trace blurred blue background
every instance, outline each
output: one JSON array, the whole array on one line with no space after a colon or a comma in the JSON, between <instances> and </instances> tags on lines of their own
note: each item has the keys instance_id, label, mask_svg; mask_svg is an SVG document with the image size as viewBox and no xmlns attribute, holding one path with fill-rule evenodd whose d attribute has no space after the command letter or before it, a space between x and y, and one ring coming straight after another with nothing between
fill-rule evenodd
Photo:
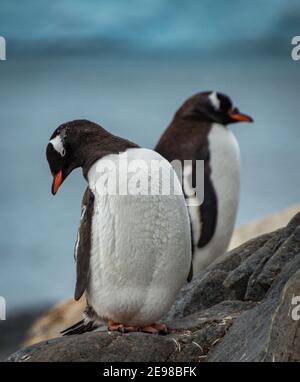
<instances>
[{"instance_id":1,"label":"blurred blue background","mask_svg":"<svg viewBox=\"0 0 300 382\"><path fill-rule=\"evenodd\" d=\"M45 157L45 147L52 132L60 123L77 118L86 118L98 122L113 133L123 136L151 149L182 102L195 92L212 89L226 92L242 111L254 117L254 125L237 124L233 128L242 149L242 193L237 225L242 224L288 206L299 201L299 154L300 135L298 114L300 94L300 63L291 60L291 40L294 35L300 35L300 4L298 0L219 0L126 0L85 1L73 0L32 1L0 0L0 34L7 40L7 61L0 62L1 139L0 144L1 174L1 231L0 295L6 296L8 311L55 302L73 295L75 280L75 268L73 251L79 219L81 199L85 185L79 170L73 173L54 199L50 193L51 177Z\"/></svg>"}]
</instances>

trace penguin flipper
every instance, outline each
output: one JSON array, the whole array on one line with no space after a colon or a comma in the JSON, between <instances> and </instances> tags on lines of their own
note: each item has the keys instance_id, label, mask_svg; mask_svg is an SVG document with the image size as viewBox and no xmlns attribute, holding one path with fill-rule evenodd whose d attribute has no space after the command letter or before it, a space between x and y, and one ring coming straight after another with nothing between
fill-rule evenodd
<instances>
[{"instance_id":1,"label":"penguin flipper","mask_svg":"<svg viewBox=\"0 0 300 382\"><path fill-rule=\"evenodd\" d=\"M84 195L82 205L82 210L81 219L75 251L76 265L77 276L74 300L78 301L83 294L87 287L90 261L91 237L91 233L92 219L94 208L94 196L91 190L87 188Z\"/></svg>"},{"instance_id":2,"label":"penguin flipper","mask_svg":"<svg viewBox=\"0 0 300 382\"><path fill-rule=\"evenodd\" d=\"M204 247L212 238L215 232L217 223L217 216L218 212L217 203L217 198L216 193L214 187L210 178L210 172L205 165L204 184L204 200L199 209L200 219L202 223L201 232L200 238L197 244L197 247L200 248Z\"/></svg>"}]
</instances>

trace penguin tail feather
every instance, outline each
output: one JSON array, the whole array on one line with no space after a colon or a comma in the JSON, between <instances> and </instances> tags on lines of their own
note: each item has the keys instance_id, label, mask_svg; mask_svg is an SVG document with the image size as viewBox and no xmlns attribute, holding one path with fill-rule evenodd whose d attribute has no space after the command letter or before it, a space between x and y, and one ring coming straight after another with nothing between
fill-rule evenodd
<instances>
[{"instance_id":1,"label":"penguin tail feather","mask_svg":"<svg viewBox=\"0 0 300 382\"><path fill-rule=\"evenodd\" d=\"M82 320L60 332L64 336L79 334L81 334L95 330L97 327L93 321L86 322L85 320Z\"/></svg>"},{"instance_id":2,"label":"penguin tail feather","mask_svg":"<svg viewBox=\"0 0 300 382\"><path fill-rule=\"evenodd\" d=\"M191 263L191 265L190 270L188 275L187 280L188 283L192 281L193 277L193 263Z\"/></svg>"}]
</instances>

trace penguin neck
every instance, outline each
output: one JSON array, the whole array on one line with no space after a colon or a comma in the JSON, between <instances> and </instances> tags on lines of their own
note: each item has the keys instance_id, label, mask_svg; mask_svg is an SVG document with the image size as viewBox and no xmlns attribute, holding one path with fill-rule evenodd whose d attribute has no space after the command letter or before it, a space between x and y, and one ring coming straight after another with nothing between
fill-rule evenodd
<instances>
[{"instance_id":1,"label":"penguin neck","mask_svg":"<svg viewBox=\"0 0 300 382\"><path fill-rule=\"evenodd\" d=\"M208 141L208 137L211 130L214 125L217 125L225 131L223 132L230 130L224 125L214 123L196 120L187 120L183 118L176 118L176 117L162 136L155 149L160 154L170 161L177 159L184 160L198 158L200 148L202 153L206 153L209 142Z\"/></svg>"},{"instance_id":2,"label":"penguin neck","mask_svg":"<svg viewBox=\"0 0 300 382\"><path fill-rule=\"evenodd\" d=\"M81 142L80 146L76 150L76 157L78 161L80 167L82 167L83 175L87 181L87 176L90 169L96 161L104 157L111 154L118 154L123 152L130 148L138 147L137 145L131 142L121 138L111 135L110 135L106 137L99 137L102 139L97 139L97 137L93 137L93 140L88 142L88 141Z\"/></svg>"},{"instance_id":3,"label":"penguin neck","mask_svg":"<svg viewBox=\"0 0 300 382\"><path fill-rule=\"evenodd\" d=\"M207 119L190 119L187 124L187 121L183 120L183 125L192 130L196 130L200 131L203 129L212 128L210 127L214 125L218 125L221 127L225 129L227 129L227 125L226 125L221 122L211 120Z\"/></svg>"}]
</instances>

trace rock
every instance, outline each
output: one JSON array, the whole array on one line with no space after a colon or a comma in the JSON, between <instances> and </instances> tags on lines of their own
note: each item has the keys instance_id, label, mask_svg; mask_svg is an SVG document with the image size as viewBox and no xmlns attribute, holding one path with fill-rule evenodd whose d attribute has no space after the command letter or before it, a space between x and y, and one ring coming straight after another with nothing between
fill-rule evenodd
<instances>
[{"instance_id":1,"label":"rock","mask_svg":"<svg viewBox=\"0 0 300 382\"><path fill-rule=\"evenodd\" d=\"M235 230L232 237L229 248L230 250L260 235L267 233L272 232L287 225L294 215L296 215L300 210L300 204L296 204L281 211L272 214L265 217L261 219L250 222L236 229Z\"/></svg>"},{"instance_id":2,"label":"rock","mask_svg":"<svg viewBox=\"0 0 300 382\"><path fill-rule=\"evenodd\" d=\"M208 359L210 361L248 361L252 362L263 361L278 361L282 362L287 361L300 361L300 332L299 334L300 321L294 321L290 314L292 298L295 295L300 296L300 250L299 255L291 264L287 264L282 274L268 293L268 298L254 308L240 315L233 324L230 330L222 342ZM286 283L287 277L292 278Z\"/></svg>"},{"instance_id":3,"label":"rock","mask_svg":"<svg viewBox=\"0 0 300 382\"><path fill-rule=\"evenodd\" d=\"M42 311L46 309L46 306L37 308L33 307L27 308L23 310L19 310L13 313L8 312L6 321L0 321L0 362L5 359L13 352L17 350L22 346L24 339L24 333L30 328L37 317L41 315Z\"/></svg>"},{"instance_id":4,"label":"rock","mask_svg":"<svg viewBox=\"0 0 300 382\"><path fill-rule=\"evenodd\" d=\"M43 342L21 350L10 357L8 361L192 361L300 361L300 321L294 320L291 313L293 308L292 301L293 296L300 296L300 212L290 222L287 226L271 233L263 235L246 243L222 256L182 289L174 305L165 319L174 332L164 336L158 336L141 333L123 334L119 333L97 332L60 338Z\"/></svg>"},{"instance_id":5,"label":"rock","mask_svg":"<svg viewBox=\"0 0 300 382\"><path fill-rule=\"evenodd\" d=\"M290 313L292 306L292 296L300 296L300 214L297 214L291 221L285 229L280 230L258 251L263 259L248 279L245 296L245 300L252 295L253 299L261 302L258 306L244 313L235 321L223 342L215 350L209 361L282 361L295 360L300 361L300 338L299 331L300 321L293 320ZM256 290L254 286L257 282L262 286L257 293L251 291ZM257 256L257 252L251 256ZM273 246L276 241L277 246ZM271 253L270 248L274 249Z\"/></svg>"},{"instance_id":6,"label":"rock","mask_svg":"<svg viewBox=\"0 0 300 382\"><path fill-rule=\"evenodd\" d=\"M300 358L300 320L293 319L291 311L291 301L294 296L300 296L300 271L298 271L288 282L285 287L281 296L281 298L277 308L273 316L271 331L267 350L266 352L265 361L275 361L279 360L283 362L292 361L299 362ZM298 264L292 264L299 266L299 261ZM289 313L287 317L287 312Z\"/></svg>"},{"instance_id":7,"label":"rock","mask_svg":"<svg viewBox=\"0 0 300 382\"><path fill-rule=\"evenodd\" d=\"M229 275L238 268L251 257L273 237L275 233L263 235L256 239L251 240L245 244L229 252L210 265L206 270L200 274L189 284L184 287L180 293L175 303L168 314L166 319L181 317L204 309L225 300L236 299L241 299L243 287L240 284L241 290L234 284L224 288L224 283Z\"/></svg>"},{"instance_id":8,"label":"rock","mask_svg":"<svg viewBox=\"0 0 300 382\"><path fill-rule=\"evenodd\" d=\"M45 312L45 313L38 318L28 331L26 335L25 346L27 346L46 340L54 338L61 336L61 331L66 328L81 320L83 311L85 307L85 301L84 297L77 302L71 299L58 304Z\"/></svg>"},{"instance_id":9,"label":"rock","mask_svg":"<svg viewBox=\"0 0 300 382\"><path fill-rule=\"evenodd\" d=\"M225 288L232 288L238 290L241 299L245 299L257 301L261 300L282 268L289 260L293 258L299 249L300 241L300 234L297 227L300 222L299 214L290 221L286 228L275 231L263 245L235 269L230 272L224 283Z\"/></svg>"},{"instance_id":10,"label":"rock","mask_svg":"<svg viewBox=\"0 0 300 382\"><path fill-rule=\"evenodd\" d=\"M215 303L224 299L223 293L227 293L227 291L223 291L223 287L217 289L217 285L222 285L223 278L227 277L227 266L234 270L236 263L240 264L242 258L243 260L255 250L260 247L267 236L263 235L261 238L249 241L246 246L240 245L243 243L258 236L278 229L285 226L288 222L300 209L300 205L298 204L284 210L257 221L250 223L235 230L230 246L236 249L223 257L212 279L206 279L198 289L200 293L203 289L201 299L196 297L196 303L195 307L191 309L191 314L202 306L209 306L209 302ZM84 309L85 301L83 298L78 303L71 299L57 305L45 313L36 321L28 332L26 338L24 346L28 346L38 342L58 337L62 329L68 327L81 320L82 313ZM188 291L193 289L196 282L186 288L185 296L185 300L188 300ZM180 302L182 299L183 294L182 292L175 306L181 306L180 310L184 309ZM206 291L205 287L214 283L216 287L211 295L211 287ZM172 317L172 315L177 308L173 307L172 312L168 317ZM185 314L189 314L189 308L186 308ZM244 280L249 280L247 275ZM226 281L230 284L230 278ZM192 306L192 304L186 304L186 306ZM244 281L242 276L240 282ZM238 288L236 283L236 290L237 292ZM204 299L208 300L204 304ZM219 293L219 298L216 297ZM231 291L228 295L229 298Z\"/></svg>"},{"instance_id":11,"label":"rock","mask_svg":"<svg viewBox=\"0 0 300 382\"><path fill-rule=\"evenodd\" d=\"M225 334L236 316L253 305L249 302L229 301L217 305L202 312L168 323L172 328L176 329L176 333L163 336L153 335L142 333L134 333L124 334L113 332L95 332L54 339L33 345L18 352L9 357L8 362L38 362L59 361L70 362L74 361L91 362L138 361L183 361L187 360L194 361L204 360L208 353Z\"/></svg>"}]
</instances>

